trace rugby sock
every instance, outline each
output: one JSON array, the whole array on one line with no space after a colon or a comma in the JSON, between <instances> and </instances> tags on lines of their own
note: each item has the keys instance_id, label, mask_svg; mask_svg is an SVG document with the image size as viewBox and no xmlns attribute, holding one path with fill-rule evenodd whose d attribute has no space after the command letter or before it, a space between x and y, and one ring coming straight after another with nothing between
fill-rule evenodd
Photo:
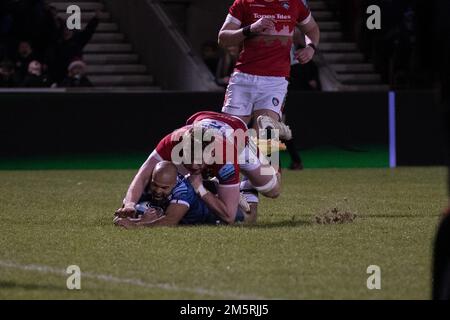
<instances>
[{"instance_id":1,"label":"rugby sock","mask_svg":"<svg viewBox=\"0 0 450 320\"><path fill-rule=\"evenodd\" d=\"M243 191L251 190L255 190L255 188L247 177L244 177L240 184L240 190Z\"/></svg>"},{"instance_id":2,"label":"rugby sock","mask_svg":"<svg viewBox=\"0 0 450 320\"><path fill-rule=\"evenodd\" d=\"M238 208L235 219L235 222L244 222L245 216L241 209L239 208Z\"/></svg>"}]
</instances>

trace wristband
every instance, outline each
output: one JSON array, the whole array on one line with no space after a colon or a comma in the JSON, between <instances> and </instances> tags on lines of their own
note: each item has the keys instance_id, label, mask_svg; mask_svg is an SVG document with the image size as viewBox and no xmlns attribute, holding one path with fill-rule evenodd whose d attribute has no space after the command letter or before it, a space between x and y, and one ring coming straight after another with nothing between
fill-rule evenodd
<instances>
[{"instance_id":1,"label":"wristband","mask_svg":"<svg viewBox=\"0 0 450 320\"><path fill-rule=\"evenodd\" d=\"M242 30L243 35L248 38L254 35L253 34L251 31L251 25L244 27Z\"/></svg>"},{"instance_id":2,"label":"wristband","mask_svg":"<svg viewBox=\"0 0 450 320\"><path fill-rule=\"evenodd\" d=\"M203 198L208 192L203 185L199 185L201 186L196 190L197 194L201 197L199 198Z\"/></svg>"},{"instance_id":3,"label":"wristband","mask_svg":"<svg viewBox=\"0 0 450 320\"><path fill-rule=\"evenodd\" d=\"M308 43L310 44L306 45L314 49L315 53L317 51L317 47L312 43Z\"/></svg>"}]
</instances>

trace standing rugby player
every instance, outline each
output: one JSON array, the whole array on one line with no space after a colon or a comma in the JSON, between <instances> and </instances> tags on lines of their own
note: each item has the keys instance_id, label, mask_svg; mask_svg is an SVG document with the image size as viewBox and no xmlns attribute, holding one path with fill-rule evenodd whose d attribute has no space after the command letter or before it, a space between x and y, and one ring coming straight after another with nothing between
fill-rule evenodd
<instances>
[{"instance_id":1,"label":"standing rugby player","mask_svg":"<svg viewBox=\"0 0 450 320\"><path fill-rule=\"evenodd\" d=\"M291 136L289 128L281 122L282 108L287 93L288 79L290 72L290 52L293 40L294 30L296 26L311 40L307 47L296 52L296 56L301 64L307 64L313 57L320 40L320 32L317 24L302 0L235 0L219 33L218 39L221 46L225 47L243 44L243 48L228 86L222 112L239 117L248 124L251 119L258 120L253 122L256 129L264 129L271 128L279 130L280 138L289 140Z\"/></svg>"}]
</instances>

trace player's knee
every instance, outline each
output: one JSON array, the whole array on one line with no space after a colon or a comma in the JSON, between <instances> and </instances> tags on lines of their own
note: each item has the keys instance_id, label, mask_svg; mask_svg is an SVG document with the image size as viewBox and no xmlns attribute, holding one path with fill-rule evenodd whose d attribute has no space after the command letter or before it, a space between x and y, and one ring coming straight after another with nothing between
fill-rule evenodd
<instances>
[{"instance_id":1,"label":"player's knee","mask_svg":"<svg viewBox=\"0 0 450 320\"><path fill-rule=\"evenodd\" d=\"M235 224L235 217L229 217L225 219L225 223L229 225L231 225Z\"/></svg>"},{"instance_id":2,"label":"player's knee","mask_svg":"<svg viewBox=\"0 0 450 320\"><path fill-rule=\"evenodd\" d=\"M277 181L277 183L270 191L263 193L262 193L265 197L273 199L275 199L279 197L281 193L281 187L279 183Z\"/></svg>"},{"instance_id":3,"label":"player's knee","mask_svg":"<svg viewBox=\"0 0 450 320\"><path fill-rule=\"evenodd\" d=\"M270 191L265 193L261 193L266 197L269 198L274 199L278 198L280 196L281 192L280 188L278 186L276 187Z\"/></svg>"},{"instance_id":4,"label":"player's knee","mask_svg":"<svg viewBox=\"0 0 450 320\"><path fill-rule=\"evenodd\" d=\"M226 223L226 224L231 225L235 224L237 219L237 212L232 213L234 214L227 213L226 215L227 216L221 219Z\"/></svg>"},{"instance_id":5,"label":"player's knee","mask_svg":"<svg viewBox=\"0 0 450 320\"><path fill-rule=\"evenodd\" d=\"M259 187L255 186L255 189L259 192L266 197L274 199L279 197L281 192L281 188L280 181L277 174L274 172L272 175L270 180L264 185Z\"/></svg>"}]
</instances>

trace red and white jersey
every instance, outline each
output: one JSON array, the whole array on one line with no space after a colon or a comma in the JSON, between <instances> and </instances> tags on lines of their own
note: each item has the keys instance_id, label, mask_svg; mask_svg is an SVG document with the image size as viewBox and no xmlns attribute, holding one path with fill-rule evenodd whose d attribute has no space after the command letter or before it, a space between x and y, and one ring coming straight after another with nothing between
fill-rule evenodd
<instances>
[{"instance_id":1,"label":"red and white jersey","mask_svg":"<svg viewBox=\"0 0 450 320\"><path fill-rule=\"evenodd\" d=\"M229 129L235 130L240 129L246 132L248 127L238 118L214 112L207 112L199 112L188 119L186 126L176 130L162 139L155 149L155 151L161 160L172 161L172 151L180 142L181 138L185 132L191 129L194 124L198 123L205 126L225 132ZM207 166L205 175L211 177L217 177L221 185L233 185L238 184L240 180L239 177L240 171L237 159L237 149L233 147L235 154L230 162L217 163ZM223 154L226 158L226 147L224 144Z\"/></svg>"},{"instance_id":2,"label":"red and white jersey","mask_svg":"<svg viewBox=\"0 0 450 320\"><path fill-rule=\"evenodd\" d=\"M210 111L202 111L195 114L188 119L186 123L187 125L191 125L195 123L199 123L209 125L218 129L224 128L225 129L231 129L235 130L242 129L245 133L248 129L247 126L240 118L221 113L214 112Z\"/></svg>"},{"instance_id":3,"label":"red and white jersey","mask_svg":"<svg viewBox=\"0 0 450 320\"><path fill-rule=\"evenodd\" d=\"M248 26L263 17L272 18L275 22L275 30L244 40L244 45L236 65L236 71L259 76L290 77L290 52L293 39L294 29L297 24L304 25L308 23L311 19L311 12L304 4L302 0L235 0L229 11L226 21L234 23L242 27Z\"/></svg>"}]
</instances>

